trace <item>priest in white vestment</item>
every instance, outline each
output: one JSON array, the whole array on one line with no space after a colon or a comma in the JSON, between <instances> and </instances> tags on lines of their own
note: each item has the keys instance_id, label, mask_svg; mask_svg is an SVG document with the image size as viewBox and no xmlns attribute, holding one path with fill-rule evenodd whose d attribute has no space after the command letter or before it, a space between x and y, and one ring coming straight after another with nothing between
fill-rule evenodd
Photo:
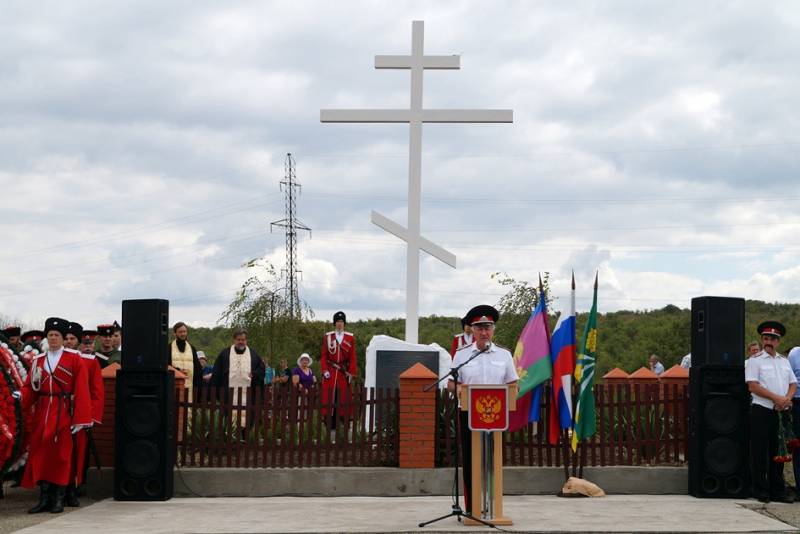
<instances>
[{"instance_id":1,"label":"priest in white vestment","mask_svg":"<svg viewBox=\"0 0 800 534\"><path fill-rule=\"evenodd\" d=\"M238 329L234 332L233 345L222 350L214 363L214 369L211 381L212 386L218 388L222 394L221 398L224 402L228 402L228 389L233 388L233 395L230 399L231 405L237 405L239 396L237 388L242 388L242 405L245 406L254 401L256 388L263 388L265 372L265 364L256 351L247 345L247 332L243 329ZM245 426L246 411L242 410L241 425Z\"/></svg>"}]
</instances>

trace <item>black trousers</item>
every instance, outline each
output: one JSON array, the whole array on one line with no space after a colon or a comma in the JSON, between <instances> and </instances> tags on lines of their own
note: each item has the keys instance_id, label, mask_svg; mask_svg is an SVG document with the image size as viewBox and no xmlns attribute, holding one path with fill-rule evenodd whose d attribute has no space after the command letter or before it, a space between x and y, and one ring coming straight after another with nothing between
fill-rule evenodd
<instances>
[{"instance_id":1,"label":"black trousers","mask_svg":"<svg viewBox=\"0 0 800 534\"><path fill-rule=\"evenodd\" d=\"M769 496L774 498L785 495L785 484L783 476L783 464L775 462L771 459L778 454L779 443L777 434L779 421L779 413L773 409L768 409L753 403L750 414L750 460L753 495L757 497L762 496Z\"/></svg>"},{"instance_id":2,"label":"black trousers","mask_svg":"<svg viewBox=\"0 0 800 534\"><path fill-rule=\"evenodd\" d=\"M471 503L472 478L471 467L472 462L471 433L468 420L468 412L459 410L459 429L461 445L461 456L460 458L464 485L463 490L465 505L464 509L467 514L472 514Z\"/></svg>"}]
</instances>

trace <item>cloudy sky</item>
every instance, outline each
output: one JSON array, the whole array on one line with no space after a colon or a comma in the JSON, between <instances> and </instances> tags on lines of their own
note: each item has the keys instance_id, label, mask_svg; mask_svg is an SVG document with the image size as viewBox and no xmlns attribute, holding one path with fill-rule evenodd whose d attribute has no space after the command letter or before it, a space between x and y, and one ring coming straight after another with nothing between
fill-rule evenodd
<instances>
[{"instance_id":1,"label":"cloudy sky","mask_svg":"<svg viewBox=\"0 0 800 534\"><path fill-rule=\"evenodd\" d=\"M279 187L287 151L293 154L302 191L298 201L299 218L314 231L300 240L301 295L322 319L343 308L350 318L399 317L405 313L405 249L402 242L369 223L371 209L406 224L409 127L405 125L320 124L320 108L401 108L409 106L409 71L374 70L375 54L409 54L412 20L424 20L427 54L461 54L461 71L427 71L424 83L424 107L514 109L514 124L426 125L423 132L422 234L457 255L458 270L422 255L420 314L459 315L474 303L495 302L504 292L489 276L497 270L528 281L549 270L558 307L565 302L570 269L576 270L579 310L589 308L594 271L600 269L600 310L659 308L669 303L688 308L691 297L708 294L800 303L799 187L800 155L800 6L794 2L268 2L140 1L130 3L74 0L69 2L4 1L0 27L0 180L3 198L0 231L5 245L0 260L0 316L34 324L53 314L90 324L119 318L121 299L160 297L171 301L171 319L213 326L247 274L241 263L261 256L283 267L284 237L268 223L283 218L284 199Z\"/></svg>"}]
</instances>

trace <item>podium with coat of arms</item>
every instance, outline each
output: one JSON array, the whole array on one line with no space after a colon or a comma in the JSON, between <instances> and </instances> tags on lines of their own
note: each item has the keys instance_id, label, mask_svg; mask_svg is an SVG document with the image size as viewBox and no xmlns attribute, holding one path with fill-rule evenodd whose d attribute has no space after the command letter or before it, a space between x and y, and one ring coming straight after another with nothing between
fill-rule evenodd
<instances>
[{"instance_id":1,"label":"podium with coat of arms","mask_svg":"<svg viewBox=\"0 0 800 534\"><path fill-rule=\"evenodd\" d=\"M471 434L472 457L463 461L471 461L472 480L469 495L472 513L485 522L497 525L512 525L513 521L503 514L503 459L502 436L509 425L509 412L515 410L517 393L517 385L461 385L460 403L463 411L466 406ZM464 518L464 525L474 526L482 524L469 518Z\"/></svg>"}]
</instances>

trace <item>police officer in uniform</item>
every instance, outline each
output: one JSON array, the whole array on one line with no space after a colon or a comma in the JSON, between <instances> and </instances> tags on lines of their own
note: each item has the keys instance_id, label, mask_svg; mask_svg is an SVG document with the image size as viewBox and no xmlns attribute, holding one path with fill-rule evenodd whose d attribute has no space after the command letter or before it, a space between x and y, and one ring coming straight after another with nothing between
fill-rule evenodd
<instances>
[{"instance_id":1,"label":"police officer in uniform","mask_svg":"<svg viewBox=\"0 0 800 534\"><path fill-rule=\"evenodd\" d=\"M517 382L519 378L510 351L492 342L495 324L499 319L499 313L494 307L487 305L480 305L471 309L465 316L465 322L471 326L474 341L456 352L450 368L454 368L466 363L459 371L459 394L462 384L512 384ZM459 430L462 446L461 458L464 484L465 510L467 514L472 515L469 492L471 491L471 440L468 422L468 412L464 410L459 412ZM448 387L452 392L455 388L455 384L451 375Z\"/></svg>"},{"instance_id":2,"label":"police officer in uniform","mask_svg":"<svg viewBox=\"0 0 800 534\"><path fill-rule=\"evenodd\" d=\"M781 412L791 409L793 396L797 386L797 380L787 359L776 351L786 331L785 326L776 321L765 321L758 326L757 330L761 337L763 350L749 359L745 368L745 379L752 397L750 429L751 473L754 497L763 502L775 501L789 503L794 501L787 493L783 473L783 464L772 461L779 451L778 432Z\"/></svg>"}]
</instances>

